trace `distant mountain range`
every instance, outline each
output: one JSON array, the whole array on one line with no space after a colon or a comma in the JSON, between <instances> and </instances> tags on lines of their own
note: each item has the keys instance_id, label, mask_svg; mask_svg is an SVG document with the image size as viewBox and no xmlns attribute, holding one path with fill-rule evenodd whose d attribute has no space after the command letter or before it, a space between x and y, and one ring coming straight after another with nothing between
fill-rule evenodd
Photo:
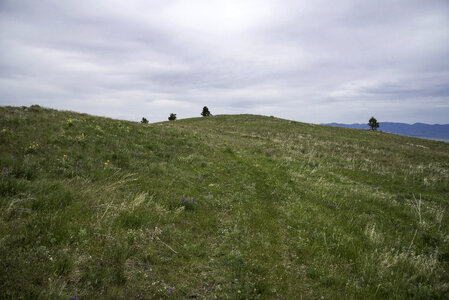
<instances>
[{"instance_id":1,"label":"distant mountain range","mask_svg":"<svg viewBox=\"0 0 449 300\"><path fill-rule=\"evenodd\" d=\"M429 139L440 140L447 142L449 142L449 124L432 124L418 123L412 124L389 122L380 122L380 126L378 130L395 134ZM371 129L367 124L362 124L358 123L354 124L328 123L323 125L351 128L358 129Z\"/></svg>"}]
</instances>

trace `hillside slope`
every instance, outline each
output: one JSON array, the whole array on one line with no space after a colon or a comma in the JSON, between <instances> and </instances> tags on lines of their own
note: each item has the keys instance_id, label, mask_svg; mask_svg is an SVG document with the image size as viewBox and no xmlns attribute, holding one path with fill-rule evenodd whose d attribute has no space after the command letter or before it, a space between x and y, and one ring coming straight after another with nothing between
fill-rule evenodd
<instances>
[{"instance_id":1,"label":"hillside slope","mask_svg":"<svg viewBox=\"0 0 449 300\"><path fill-rule=\"evenodd\" d=\"M440 140L444 141L449 142L449 124L431 124L417 123L411 124L391 122L381 122L379 130L395 134L405 135L407 136L423 138ZM359 123L353 124L329 123L327 124L321 124L324 125L335 126L348 128L363 129L370 129L369 124L361 124Z\"/></svg>"},{"instance_id":2,"label":"hillside slope","mask_svg":"<svg viewBox=\"0 0 449 300\"><path fill-rule=\"evenodd\" d=\"M109 298L306 298L447 298L449 294L449 144L383 133L314 125L254 115L223 116L189 119L147 125L31 106L25 107L0 107L0 207L0 298L69 298L74 295L80 299Z\"/></svg>"}]
</instances>

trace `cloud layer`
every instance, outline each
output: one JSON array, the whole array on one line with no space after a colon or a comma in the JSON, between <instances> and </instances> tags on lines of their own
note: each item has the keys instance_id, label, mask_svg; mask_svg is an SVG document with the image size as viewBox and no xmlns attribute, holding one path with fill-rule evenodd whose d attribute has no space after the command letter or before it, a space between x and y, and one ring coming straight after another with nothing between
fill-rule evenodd
<instances>
[{"instance_id":1,"label":"cloud layer","mask_svg":"<svg viewBox=\"0 0 449 300\"><path fill-rule=\"evenodd\" d=\"M449 3L445 1L320 1L218 0L118 1L60 1L56 0L24 1L5 0L0 3L0 105L23 105L38 104L49 107L72 110L123 119L138 120L145 115L151 122L165 120L172 111L181 118L198 116L206 104L213 114L249 113L270 115L307 122L365 122L372 114L381 121L449 123Z\"/></svg>"}]
</instances>

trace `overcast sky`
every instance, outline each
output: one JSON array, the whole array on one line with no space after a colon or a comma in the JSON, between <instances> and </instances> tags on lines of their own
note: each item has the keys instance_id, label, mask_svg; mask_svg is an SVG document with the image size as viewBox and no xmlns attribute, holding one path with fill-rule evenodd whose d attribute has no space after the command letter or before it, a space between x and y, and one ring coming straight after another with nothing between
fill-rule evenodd
<instances>
[{"instance_id":1,"label":"overcast sky","mask_svg":"<svg viewBox=\"0 0 449 300\"><path fill-rule=\"evenodd\" d=\"M212 114L260 114L313 123L336 122L366 122L373 115L380 121L449 123L449 0L362 1L358 0L319 1L279 0L184 0L145 1L55 0L0 0L0 105L38 105L136 121L145 116L152 122L166 120L170 113L177 113L178 118L199 117L203 106L208 106Z\"/></svg>"}]
</instances>

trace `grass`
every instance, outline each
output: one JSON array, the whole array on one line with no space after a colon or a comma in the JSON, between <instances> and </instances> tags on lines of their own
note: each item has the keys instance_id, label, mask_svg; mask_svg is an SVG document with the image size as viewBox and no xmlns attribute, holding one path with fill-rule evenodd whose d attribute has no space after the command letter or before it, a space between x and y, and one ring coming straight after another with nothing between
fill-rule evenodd
<instances>
[{"instance_id":1,"label":"grass","mask_svg":"<svg viewBox=\"0 0 449 300\"><path fill-rule=\"evenodd\" d=\"M418 298L448 299L449 295L449 144L383 133L314 125L255 115L220 116L179 120L148 125L32 106L28 107L0 107L0 298L50 299L143 298L220 298L224 299L271 298L277 299Z\"/></svg>"}]
</instances>

